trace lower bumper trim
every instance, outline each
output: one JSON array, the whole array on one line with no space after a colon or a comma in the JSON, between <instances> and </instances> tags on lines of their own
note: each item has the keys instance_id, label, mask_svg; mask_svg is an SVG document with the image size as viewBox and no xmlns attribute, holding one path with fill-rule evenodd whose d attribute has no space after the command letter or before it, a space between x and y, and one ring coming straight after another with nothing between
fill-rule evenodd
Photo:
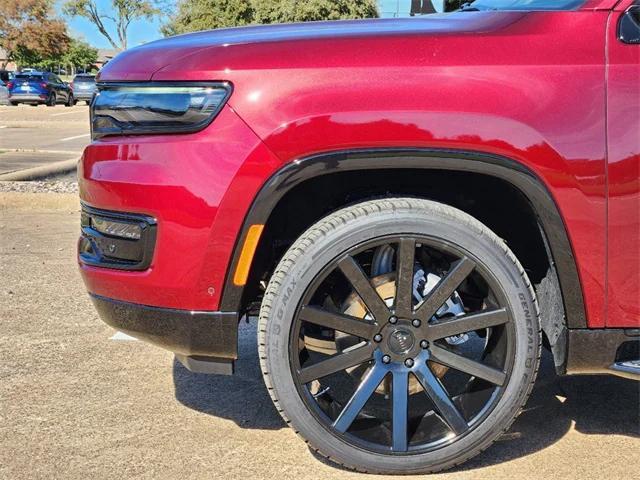
<instances>
[{"instance_id":1,"label":"lower bumper trim","mask_svg":"<svg viewBox=\"0 0 640 480\"><path fill-rule=\"evenodd\" d=\"M185 368L194 373L225 375L233 375L234 371L234 361L229 359L225 359L209 357L195 356L187 356L176 353L175 357Z\"/></svg>"},{"instance_id":2,"label":"lower bumper trim","mask_svg":"<svg viewBox=\"0 0 640 480\"><path fill-rule=\"evenodd\" d=\"M221 359L233 360L237 358L238 316L237 312L191 311L154 307L125 302L91 294L91 298L102 320L114 328L134 337L184 356L192 356L215 357Z\"/></svg>"},{"instance_id":3,"label":"lower bumper trim","mask_svg":"<svg viewBox=\"0 0 640 480\"><path fill-rule=\"evenodd\" d=\"M635 360L640 350L640 337L634 329L569 329L567 374L619 374L632 372L622 372L619 365L627 364L630 356Z\"/></svg>"}]
</instances>

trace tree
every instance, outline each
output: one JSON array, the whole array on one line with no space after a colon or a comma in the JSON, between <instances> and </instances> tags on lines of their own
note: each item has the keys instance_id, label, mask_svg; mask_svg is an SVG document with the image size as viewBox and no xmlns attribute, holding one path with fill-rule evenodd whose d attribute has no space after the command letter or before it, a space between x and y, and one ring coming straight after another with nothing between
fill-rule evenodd
<instances>
[{"instance_id":1,"label":"tree","mask_svg":"<svg viewBox=\"0 0 640 480\"><path fill-rule=\"evenodd\" d=\"M162 33L167 36L208 29L246 25L253 22L254 10L251 0L182 0L178 5L177 13L161 28Z\"/></svg>"},{"instance_id":2,"label":"tree","mask_svg":"<svg viewBox=\"0 0 640 480\"><path fill-rule=\"evenodd\" d=\"M58 52L43 54L19 46L14 53L14 59L17 64L22 67L26 66L33 67L46 71L53 71L63 66L69 73L73 74L79 68L83 70L95 64L98 58L98 51L85 42L74 39L70 39L68 47L63 53Z\"/></svg>"},{"instance_id":3,"label":"tree","mask_svg":"<svg viewBox=\"0 0 640 480\"><path fill-rule=\"evenodd\" d=\"M71 17L82 17L87 19L95 25L98 30L108 41L114 49L123 50L127 48L128 29L132 21L142 19L151 19L162 12L154 0L111 0L111 9L114 15L108 15L98 7L97 0L67 0L63 6L64 13Z\"/></svg>"},{"instance_id":4,"label":"tree","mask_svg":"<svg viewBox=\"0 0 640 480\"><path fill-rule=\"evenodd\" d=\"M0 0L0 45L7 53L5 63L0 66L5 69L7 63L20 58L27 59L57 55L61 55L68 47L69 39L64 22L52 16L52 0Z\"/></svg>"},{"instance_id":5,"label":"tree","mask_svg":"<svg viewBox=\"0 0 640 480\"><path fill-rule=\"evenodd\" d=\"M367 18L374 18L378 16L377 6L375 0L272 0L268 1L254 0L255 22L263 24L268 23L301 22L310 21Z\"/></svg>"},{"instance_id":6,"label":"tree","mask_svg":"<svg viewBox=\"0 0 640 480\"><path fill-rule=\"evenodd\" d=\"M162 28L163 34L169 35L222 27L240 26L249 24L294 22L318 20L330 20L378 17L378 13L375 0L180 0L177 11Z\"/></svg>"},{"instance_id":7,"label":"tree","mask_svg":"<svg viewBox=\"0 0 640 480\"><path fill-rule=\"evenodd\" d=\"M60 64L67 66L71 66L74 70L78 68L85 70L96 63L98 59L98 50L92 47L86 42L73 39L68 49L62 57Z\"/></svg>"}]
</instances>

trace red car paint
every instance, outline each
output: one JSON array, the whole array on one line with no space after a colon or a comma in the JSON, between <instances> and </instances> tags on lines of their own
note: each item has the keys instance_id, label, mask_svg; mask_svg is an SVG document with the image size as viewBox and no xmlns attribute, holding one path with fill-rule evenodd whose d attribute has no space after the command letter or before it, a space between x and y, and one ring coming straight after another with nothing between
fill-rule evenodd
<instances>
[{"instance_id":1,"label":"red car paint","mask_svg":"<svg viewBox=\"0 0 640 480\"><path fill-rule=\"evenodd\" d=\"M121 54L100 73L100 81L222 80L232 82L235 91L221 113L207 129L194 134L103 138L86 148L79 173L81 200L99 208L149 214L158 219L158 239L151 269L143 272L126 272L80 265L88 290L102 296L147 305L189 310L217 310L237 235L256 194L272 174L286 164L311 154L354 148L389 147L422 147L470 150L507 156L536 172L551 193L564 220L578 266L589 328L640 326L638 271L640 240L638 165L640 161L638 88L640 45L621 45L616 36L617 18L632 1L594 0L573 12L468 12L420 18L267 26L204 32L153 43Z\"/></svg>"}]
</instances>

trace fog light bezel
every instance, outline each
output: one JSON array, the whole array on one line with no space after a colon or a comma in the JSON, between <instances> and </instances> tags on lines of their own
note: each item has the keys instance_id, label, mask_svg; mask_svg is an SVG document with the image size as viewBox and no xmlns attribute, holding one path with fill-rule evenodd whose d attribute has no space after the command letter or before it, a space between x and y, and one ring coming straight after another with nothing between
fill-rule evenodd
<instances>
[{"instance_id":1,"label":"fog light bezel","mask_svg":"<svg viewBox=\"0 0 640 480\"><path fill-rule=\"evenodd\" d=\"M148 269L151 265L157 236L157 222L155 218L144 214L118 212L98 209L82 202L81 217L81 236L78 246L78 257L80 262L85 265L122 270L140 271ZM140 228L141 234L139 239L135 239L113 235L99 231L94 227L92 219L96 218L109 222L135 224ZM113 250L102 248L108 244Z\"/></svg>"}]
</instances>

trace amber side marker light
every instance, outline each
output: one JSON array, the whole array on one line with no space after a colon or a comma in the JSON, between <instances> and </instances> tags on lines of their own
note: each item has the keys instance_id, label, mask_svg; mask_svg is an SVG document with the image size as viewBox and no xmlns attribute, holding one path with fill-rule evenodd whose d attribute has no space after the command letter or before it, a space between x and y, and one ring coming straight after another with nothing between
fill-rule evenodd
<instances>
[{"instance_id":1,"label":"amber side marker light","mask_svg":"<svg viewBox=\"0 0 640 480\"><path fill-rule=\"evenodd\" d=\"M239 286L244 286L247 281L253 257L263 230L265 225L252 225L249 229L243 245L239 260L235 272L233 280L234 285Z\"/></svg>"}]
</instances>

